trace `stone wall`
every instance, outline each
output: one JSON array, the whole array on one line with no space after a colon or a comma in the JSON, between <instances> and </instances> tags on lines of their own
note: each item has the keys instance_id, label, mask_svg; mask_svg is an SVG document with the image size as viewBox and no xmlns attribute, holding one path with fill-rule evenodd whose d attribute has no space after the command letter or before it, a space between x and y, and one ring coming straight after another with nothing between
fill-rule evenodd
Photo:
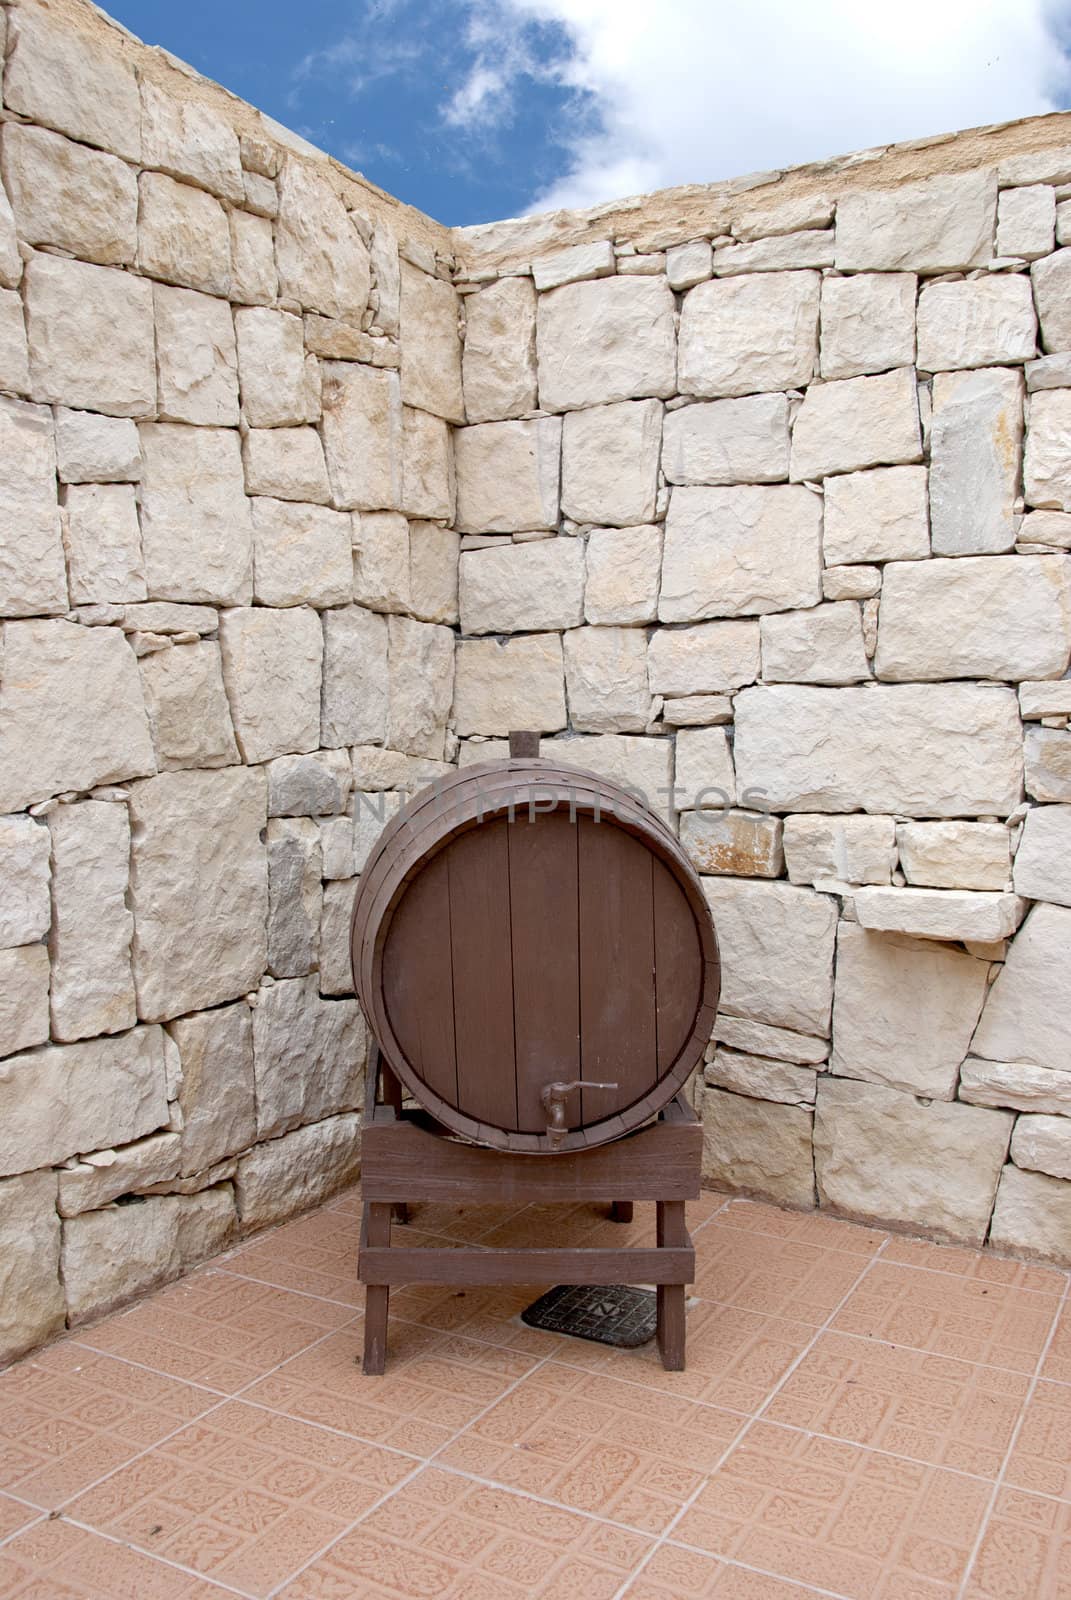
<instances>
[{"instance_id":1,"label":"stone wall","mask_svg":"<svg viewBox=\"0 0 1071 1600\"><path fill-rule=\"evenodd\" d=\"M709 1182L1056 1260L1071 1261L1071 1074L1065 1018L1071 968L1071 595L1071 247L1071 155L1065 118L962 137L916 158L932 175L903 185L910 149L689 194L627 203L602 239L592 214L448 233L111 23L82 0L3 6L0 179L0 1359L20 1352L324 1195L356 1170L365 1032L348 979L347 917L366 850L408 791L460 762L498 752L510 727L538 728L554 754L636 786L676 825L703 874L725 955L723 1007L700 1095Z\"/></svg>"}]
</instances>

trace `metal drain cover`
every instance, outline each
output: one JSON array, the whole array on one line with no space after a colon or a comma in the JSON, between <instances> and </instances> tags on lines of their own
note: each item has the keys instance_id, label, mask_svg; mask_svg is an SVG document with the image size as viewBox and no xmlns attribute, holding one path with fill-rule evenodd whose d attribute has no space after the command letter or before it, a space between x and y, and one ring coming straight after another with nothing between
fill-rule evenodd
<instances>
[{"instance_id":1,"label":"metal drain cover","mask_svg":"<svg viewBox=\"0 0 1071 1600\"><path fill-rule=\"evenodd\" d=\"M550 1290L520 1314L526 1325L622 1348L637 1348L655 1337L657 1325L657 1297L654 1291L627 1286L583 1286L563 1285Z\"/></svg>"}]
</instances>

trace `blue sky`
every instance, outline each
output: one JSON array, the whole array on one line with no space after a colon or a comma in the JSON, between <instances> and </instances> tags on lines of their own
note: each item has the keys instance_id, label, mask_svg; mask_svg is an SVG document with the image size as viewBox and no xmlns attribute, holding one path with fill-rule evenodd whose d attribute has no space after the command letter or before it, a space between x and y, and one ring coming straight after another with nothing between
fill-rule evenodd
<instances>
[{"instance_id":1,"label":"blue sky","mask_svg":"<svg viewBox=\"0 0 1071 1600\"><path fill-rule=\"evenodd\" d=\"M587 205L678 183L699 182L1071 106L1071 0L903 0L883 8L853 0L301 0L104 0L113 15L148 43L161 44L401 198L449 224L472 223L559 205Z\"/></svg>"}]
</instances>

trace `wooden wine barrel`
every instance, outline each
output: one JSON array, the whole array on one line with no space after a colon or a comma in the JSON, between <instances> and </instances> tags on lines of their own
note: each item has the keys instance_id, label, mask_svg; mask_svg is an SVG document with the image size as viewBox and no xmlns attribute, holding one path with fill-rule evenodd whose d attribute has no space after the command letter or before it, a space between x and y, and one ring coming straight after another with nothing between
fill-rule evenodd
<instances>
[{"instance_id":1,"label":"wooden wine barrel","mask_svg":"<svg viewBox=\"0 0 1071 1600\"><path fill-rule=\"evenodd\" d=\"M355 989L382 1052L407 1091L451 1133L492 1148L548 1154L600 1145L638 1127L669 1102L697 1066L711 1035L720 986L720 962L711 917L695 871L671 830L626 790L594 774L537 759L509 759L461 769L417 795L384 829L364 868L353 913L351 949Z\"/></svg>"}]
</instances>

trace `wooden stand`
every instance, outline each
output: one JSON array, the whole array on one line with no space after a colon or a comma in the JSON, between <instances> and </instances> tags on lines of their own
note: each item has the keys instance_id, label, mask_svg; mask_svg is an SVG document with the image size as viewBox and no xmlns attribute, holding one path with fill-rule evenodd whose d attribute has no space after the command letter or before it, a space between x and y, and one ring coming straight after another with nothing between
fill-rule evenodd
<instances>
[{"instance_id":1,"label":"wooden stand","mask_svg":"<svg viewBox=\"0 0 1071 1600\"><path fill-rule=\"evenodd\" d=\"M452 1138L426 1112L403 1109L398 1081L374 1048L370 1059L362 1147L363 1212L358 1277L366 1286L363 1372L381 1375L385 1366L389 1292L391 1285L413 1283L476 1286L537 1283L596 1285L651 1283L657 1285L659 1349L666 1370L682 1370L685 1363L685 1285L694 1280L694 1249L685 1222L685 1201L699 1196L702 1135L695 1113L680 1094L663 1109L657 1121L613 1142L554 1155L523 1155L480 1147ZM657 1245L652 1248L391 1248L391 1221L412 1201L466 1204L613 1202L615 1221L631 1221L633 1199L657 1202Z\"/></svg>"}]
</instances>

